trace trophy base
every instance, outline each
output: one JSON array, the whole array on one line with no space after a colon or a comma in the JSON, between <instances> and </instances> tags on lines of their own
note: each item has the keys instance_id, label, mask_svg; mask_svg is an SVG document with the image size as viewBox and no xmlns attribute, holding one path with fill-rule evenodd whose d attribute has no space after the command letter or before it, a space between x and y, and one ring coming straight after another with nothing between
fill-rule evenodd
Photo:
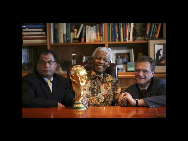
<instances>
[{"instance_id":1,"label":"trophy base","mask_svg":"<svg viewBox=\"0 0 188 141\"><path fill-rule=\"evenodd\" d=\"M75 109L83 109L83 110L87 108L81 103L74 103L72 108Z\"/></svg>"},{"instance_id":2,"label":"trophy base","mask_svg":"<svg viewBox=\"0 0 188 141\"><path fill-rule=\"evenodd\" d=\"M73 43L78 43L78 38L73 38Z\"/></svg>"}]
</instances>

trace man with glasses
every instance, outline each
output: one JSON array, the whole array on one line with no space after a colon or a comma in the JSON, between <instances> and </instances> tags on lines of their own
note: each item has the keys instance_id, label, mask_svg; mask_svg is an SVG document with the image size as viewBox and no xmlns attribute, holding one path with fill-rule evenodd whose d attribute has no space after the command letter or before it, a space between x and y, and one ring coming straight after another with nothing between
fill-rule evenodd
<instances>
[{"instance_id":1,"label":"man with glasses","mask_svg":"<svg viewBox=\"0 0 188 141\"><path fill-rule=\"evenodd\" d=\"M121 106L129 105L132 106L146 106L150 108L155 107L166 106L166 81L160 78L158 78L154 76L155 70L155 64L152 58L148 56L141 56L137 61L135 67L135 79L137 83L135 84L134 84L125 90L125 91L126 92L121 94L119 102Z\"/></svg>"},{"instance_id":2,"label":"man with glasses","mask_svg":"<svg viewBox=\"0 0 188 141\"><path fill-rule=\"evenodd\" d=\"M22 78L22 106L26 108L34 108L55 107L63 107L65 106L70 107L72 106L74 102L73 100L74 96L71 92L69 88L68 80L62 76L58 75L59 74L54 73L56 69L57 65L57 60L55 54L50 50L47 49L40 52L38 57L37 60L37 72L33 73L27 75Z\"/></svg>"}]
</instances>

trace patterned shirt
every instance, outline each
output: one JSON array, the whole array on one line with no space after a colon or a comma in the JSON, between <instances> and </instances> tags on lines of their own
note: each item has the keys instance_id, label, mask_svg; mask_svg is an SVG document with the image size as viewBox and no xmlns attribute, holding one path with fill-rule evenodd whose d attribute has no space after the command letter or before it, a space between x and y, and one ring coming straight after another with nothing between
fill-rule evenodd
<instances>
[{"instance_id":1,"label":"patterned shirt","mask_svg":"<svg viewBox=\"0 0 188 141\"><path fill-rule=\"evenodd\" d=\"M114 105L117 106L118 104L118 99L121 93L121 86L119 80L106 73L102 73L100 76L96 75L96 73L92 70L88 71L87 70L88 76L88 81L85 86L84 91L84 95L85 95L89 106L110 106Z\"/></svg>"}]
</instances>

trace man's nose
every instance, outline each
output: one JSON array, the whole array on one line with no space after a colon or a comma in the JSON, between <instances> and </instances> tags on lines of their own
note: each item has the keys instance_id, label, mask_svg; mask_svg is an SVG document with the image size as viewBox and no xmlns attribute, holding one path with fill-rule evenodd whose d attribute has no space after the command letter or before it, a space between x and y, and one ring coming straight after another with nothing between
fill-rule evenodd
<instances>
[{"instance_id":1,"label":"man's nose","mask_svg":"<svg viewBox=\"0 0 188 141\"><path fill-rule=\"evenodd\" d=\"M99 63L104 63L104 60L103 59L99 59Z\"/></svg>"},{"instance_id":2,"label":"man's nose","mask_svg":"<svg viewBox=\"0 0 188 141\"><path fill-rule=\"evenodd\" d=\"M45 63L45 68L48 68L50 66L48 62Z\"/></svg>"},{"instance_id":3,"label":"man's nose","mask_svg":"<svg viewBox=\"0 0 188 141\"><path fill-rule=\"evenodd\" d=\"M143 75L143 71L141 69L138 73L138 75Z\"/></svg>"}]
</instances>

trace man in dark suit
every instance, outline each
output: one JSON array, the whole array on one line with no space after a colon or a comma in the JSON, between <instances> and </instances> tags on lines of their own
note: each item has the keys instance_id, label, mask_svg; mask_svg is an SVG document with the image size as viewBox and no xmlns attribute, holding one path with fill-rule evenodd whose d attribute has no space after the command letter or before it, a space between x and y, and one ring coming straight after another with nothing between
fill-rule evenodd
<instances>
[{"instance_id":1,"label":"man in dark suit","mask_svg":"<svg viewBox=\"0 0 188 141\"><path fill-rule=\"evenodd\" d=\"M72 106L74 102L73 100L74 96L71 92L69 88L68 80L62 76L59 75L54 73L57 66L57 60L55 54L50 50L45 50L41 51L38 58L36 59L38 60L37 65L37 72L33 73L27 75L22 78L22 106L26 108L34 108L55 107L63 107L65 106L70 107Z\"/></svg>"},{"instance_id":2,"label":"man in dark suit","mask_svg":"<svg viewBox=\"0 0 188 141\"><path fill-rule=\"evenodd\" d=\"M141 56L137 61L135 67L135 79L137 83L135 84L134 84L125 90L125 94L124 92L120 97L120 98L119 102L121 106L127 105L134 106L146 106L150 108L155 107L166 106L166 81L160 78L158 78L154 76L155 70L155 64L152 58L148 56Z\"/></svg>"}]
</instances>

